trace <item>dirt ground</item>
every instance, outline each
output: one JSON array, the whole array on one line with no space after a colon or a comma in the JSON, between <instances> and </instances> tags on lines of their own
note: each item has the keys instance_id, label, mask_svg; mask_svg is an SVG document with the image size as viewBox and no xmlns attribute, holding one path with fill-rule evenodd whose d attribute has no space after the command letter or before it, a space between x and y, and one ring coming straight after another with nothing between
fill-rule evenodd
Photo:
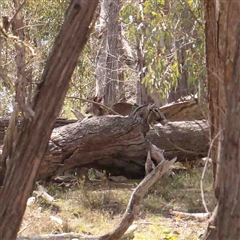
<instances>
[{"instance_id":1,"label":"dirt ground","mask_svg":"<svg viewBox=\"0 0 240 240\"><path fill-rule=\"evenodd\" d=\"M75 232L84 234L99 235L104 234L116 227L124 213L131 194L134 189L141 180L129 180L124 183L114 183L105 178L100 181L87 181L77 180L68 186L50 183L44 184L44 188L56 200L51 204L48 203L39 196L32 204L27 207L19 234L19 236L24 236L37 235L49 233ZM178 240L196 240L202 235L207 225L207 221L195 220L197 219L184 218L179 215L174 216L169 213L172 210L190 213L201 213L205 212L202 202L200 186L200 181L202 173L202 168L190 168L185 171L178 173L171 177L163 177L149 192L142 201L141 211L135 220L133 224L137 226L135 234L134 240L159 240L163 239ZM205 200L210 211L212 211L214 206L214 200L212 186L212 170L209 168L204 179L204 186Z\"/></svg>"}]
</instances>

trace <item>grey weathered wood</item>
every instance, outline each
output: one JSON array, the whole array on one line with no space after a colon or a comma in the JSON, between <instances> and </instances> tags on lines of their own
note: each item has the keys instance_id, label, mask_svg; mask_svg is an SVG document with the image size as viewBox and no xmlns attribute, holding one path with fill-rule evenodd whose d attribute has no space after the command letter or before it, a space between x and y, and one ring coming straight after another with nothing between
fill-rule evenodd
<instances>
[{"instance_id":1,"label":"grey weathered wood","mask_svg":"<svg viewBox=\"0 0 240 240\"><path fill-rule=\"evenodd\" d=\"M190 121L207 119L208 117L208 110L207 103L204 99L200 99L196 98L193 96L187 96L185 97L180 99L175 102L170 103L160 107L160 109L165 116L169 121Z\"/></svg>"},{"instance_id":2,"label":"grey weathered wood","mask_svg":"<svg viewBox=\"0 0 240 240\"><path fill-rule=\"evenodd\" d=\"M144 169L143 165L146 157L146 152L149 147L143 136L145 133L147 140L165 151L164 156L170 159L176 156L181 161L186 159L191 160L207 155L209 144L209 129L207 121L193 121L171 122L164 126L160 124L154 125L154 129L152 129L148 132L141 132L140 135L133 135L139 140L135 145L135 138L128 135L131 131L131 135L140 130L140 126L133 131L138 124L132 125L131 128L127 127L130 123L128 117L112 116L106 116L99 118L95 117L90 119L85 119L81 124L75 120L57 119L55 127L71 124L71 125L60 128L54 130L51 141L49 143L48 154L40 169L40 178L44 178L55 175L56 173L68 169L72 166L96 167L107 170L115 175L125 175L129 177L142 177L144 173ZM86 148L78 148L78 144L82 144L84 142ZM8 120L6 118L1 125L4 126L8 124ZM118 139L117 133L126 136ZM108 139L110 139L118 146L116 148ZM90 155L86 150L87 148L92 149ZM77 134L84 135L79 140ZM100 137L100 144L97 142ZM85 140L90 144L86 145ZM105 131L108 133L102 135ZM21 122L19 119L19 127ZM73 145L75 150L72 150ZM94 133L91 131L95 129ZM107 149L109 146L110 150Z\"/></svg>"},{"instance_id":3,"label":"grey weathered wood","mask_svg":"<svg viewBox=\"0 0 240 240\"><path fill-rule=\"evenodd\" d=\"M198 121L192 121L170 122L164 126L160 124L155 125L153 129L148 132L146 138L152 143L158 147L164 150L164 156L168 158L172 158L177 156L179 162L186 159L191 160L198 158L202 156L206 156L209 146L209 126L207 120L200 120Z\"/></svg>"},{"instance_id":4,"label":"grey weathered wood","mask_svg":"<svg viewBox=\"0 0 240 240\"><path fill-rule=\"evenodd\" d=\"M124 175L132 178L139 177L139 174L143 176L144 172L144 167L145 157L147 153L147 144L144 136L148 130L148 125L142 125L137 118L136 120L129 117L115 116L104 116L100 117L94 117L62 127L54 129L49 145L48 152L45 159L40 168L39 175L40 179L48 177L64 171L73 167L93 167L107 170L114 175Z\"/></svg>"},{"instance_id":5,"label":"grey weathered wood","mask_svg":"<svg viewBox=\"0 0 240 240\"><path fill-rule=\"evenodd\" d=\"M138 120L131 117L115 116L103 116L101 117L94 117L78 122L54 129L50 140L47 154L40 168L38 178L43 179L53 176L75 167L91 167L105 170L113 175L123 175L132 178L140 178L144 176L144 164L146 160L147 151L151 149L151 142L165 151L165 155L168 159L177 156L180 161L186 158L190 160L207 155L208 145L208 126L206 121L186 122L181 122L169 123L165 126L155 125L155 130L151 129L148 133L148 125Z\"/></svg>"}]
</instances>

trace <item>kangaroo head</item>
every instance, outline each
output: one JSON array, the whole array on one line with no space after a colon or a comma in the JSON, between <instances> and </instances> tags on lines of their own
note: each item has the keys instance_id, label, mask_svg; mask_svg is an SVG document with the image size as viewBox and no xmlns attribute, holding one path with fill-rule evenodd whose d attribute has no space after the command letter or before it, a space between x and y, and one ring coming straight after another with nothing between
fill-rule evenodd
<instances>
[{"instance_id":1,"label":"kangaroo head","mask_svg":"<svg viewBox=\"0 0 240 240\"><path fill-rule=\"evenodd\" d=\"M96 104L92 103L90 103L87 108L85 112L87 114L91 113L92 114L96 116L100 116L104 115L104 109L100 106ZM93 101L97 103L101 103L102 99L102 97L95 96L92 100Z\"/></svg>"}]
</instances>

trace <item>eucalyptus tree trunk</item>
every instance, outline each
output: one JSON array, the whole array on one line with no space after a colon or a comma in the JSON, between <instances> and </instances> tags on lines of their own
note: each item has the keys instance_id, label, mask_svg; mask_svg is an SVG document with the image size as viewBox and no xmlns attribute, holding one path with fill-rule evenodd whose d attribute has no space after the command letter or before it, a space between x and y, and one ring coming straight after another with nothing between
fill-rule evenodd
<instances>
[{"instance_id":1,"label":"eucalyptus tree trunk","mask_svg":"<svg viewBox=\"0 0 240 240\"><path fill-rule=\"evenodd\" d=\"M99 96L103 96L103 104L108 106L112 106L116 101L116 88L118 77L118 17L120 6L120 0L103 0L101 7L100 19L101 17L100 25L102 36L102 42L100 50L97 58L96 81L96 94Z\"/></svg>"},{"instance_id":2,"label":"eucalyptus tree trunk","mask_svg":"<svg viewBox=\"0 0 240 240\"><path fill-rule=\"evenodd\" d=\"M106 64L106 72L107 70L106 79L106 87L104 99L104 104L110 106L112 106L116 101L116 87L118 76L118 17L120 5L120 0L108 0L108 11L107 32L107 36L108 54Z\"/></svg>"},{"instance_id":3,"label":"eucalyptus tree trunk","mask_svg":"<svg viewBox=\"0 0 240 240\"><path fill-rule=\"evenodd\" d=\"M124 51L123 46L122 27L120 21L118 24L118 53L119 59L117 63L118 63L118 89L119 93L118 97L123 101L127 100L126 99L125 88L124 80L123 65L123 61Z\"/></svg>"},{"instance_id":4,"label":"eucalyptus tree trunk","mask_svg":"<svg viewBox=\"0 0 240 240\"><path fill-rule=\"evenodd\" d=\"M99 24L99 25L96 30L98 31L98 34L101 41L100 48L97 55L96 70L96 96L102 97L105 93L105 86L107 70L106 67L107 55L108 57L107 48L107 36L106 31L107 31L106 27L107 21L107 8L108 4L107 0L102 0L100 11Z\"/></svg>"},{"instance_id":5,"label":"eucalyptus tree trunk","mask_svg":"<svg viewBox=\"0 0 240 240\"><path fill-rule=\"evenodd\" d=\"M32 68L27 64L28 60L28 56L32 57L33 52L31 52L29 48L18 42L15 45L16 53L15 57L17 77L15 85L16 93L16 102L18 102L20 109L25 116L29 117L33 114L29 105L31 99L32 85ZM13 0L14 7L16 14L11 21L12 29L13 34L18 37L20 41L25 41L26 34L25 29L24 17L21 10L22 6L18 0Z\"/></svg>"},{"instance_id":6,"label":"eucalyptus tree trunk","mask_svg":"<svg viewBox=\"0 0 240 240\"><path fill-rule=\"evenodd\" d=\"M206 40L207 65L208 73L208 83L211 129L211 138L213 142L212 157L214 164L215 186L215 193L217 200L217 206L204 237L204 239L222 239L234 240L240 238L240 143L240 97L239 99L240 88L240 2L232 0L226 1L205 0Z\"/></svg>"},{"instance_id":7,"label":"eucalyptus tree trunk","mask_svg":"<svg viewBox=\"0 0 240 240\"><path fill-rule=\"evenodd\" d=\"M15 148L9 160L9 164L1 191L0 204L0 227L1 239L15 240L17 235L26 206L26 202L32 192L38 169L44 157L48 143L55 121L63 102L65 96L68 89L68 85L80 54L87 39L87 35L89 31L89 26L93 17L98 1L77 0L73 0L68 8L64 23L56 40L55 44L46 64L41 80L41 84L37 90L32 107L33 115L31 118L25 118L21 132Z\"/></svg>"},{"instance_id":8,"label":"eucalyptus tree trunk","mask_svg":"<svg viewBox=\"0 0 240 240\"><path fill-rule=\"evenodd\" d=\"M13 153L18 137L16 124L17 124L16 118L20 110L24 116L28 118L32 117L33 113L29 105L31 98L31 91L29 92L32 88L32 68L28 65L29 57L33 57L33 52L30 51L30 47L26 47L23 43L26 39L24 16L22 13L22 9L24 5L24 1L21 5L18 0L13 0L13 4L15 13L10 21L7 17L4 17L6 22L5 27L6 32L12 30L13 35L16 36L17 41L15 43L15 57L16 71L15 92L14 107L9 125L4 140L3 153L0 160L0 170L2 167L3 171L6 167L6 160L11 157L12 151Z\"/></svg>"}]
</instances>

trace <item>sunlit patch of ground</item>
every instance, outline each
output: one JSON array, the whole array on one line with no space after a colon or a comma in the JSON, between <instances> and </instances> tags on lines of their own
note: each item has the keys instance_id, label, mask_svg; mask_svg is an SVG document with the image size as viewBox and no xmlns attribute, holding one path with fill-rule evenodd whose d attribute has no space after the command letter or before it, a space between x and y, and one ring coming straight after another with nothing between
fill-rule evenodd
<instances>
[{"instance_id":1,"label":"sunlit patch of ground","mask_svg":"<svg viewBox=\"0 0 240 240\"><path fill-rule=\"evenodd\" d=\"M48 233L77 232L87 234L100 235L108 232L116 227L125 211L130 196L133 190L138 185L139 181L130 180L126 183L100 182L79 182L74 187L68 188L62 188L55 184L44 185L49 194L53 196L57 200L54 204L50 205L39 199L26 210L19 235L24 236ZM202 168L188 170L178 174L173 177L166 177L162 179L150 190L148 194L143 200L141 210L134 222L138 227L135 233L135 240L156 240L164 239L179 240L192 240L197 239L204 231L207 225L206 221L202 221L190 219L185 219L178 216L172 216L169 212L173 210L192 213L205 212L202 203L200 188L200 180L202 172ZM214 201L212 189L212 170L208 169L204 182L205 199L211 212L214 206ZM59 223L51 219L50 215L60 218L63 222Z\"/></svg>"}]
</instances>

